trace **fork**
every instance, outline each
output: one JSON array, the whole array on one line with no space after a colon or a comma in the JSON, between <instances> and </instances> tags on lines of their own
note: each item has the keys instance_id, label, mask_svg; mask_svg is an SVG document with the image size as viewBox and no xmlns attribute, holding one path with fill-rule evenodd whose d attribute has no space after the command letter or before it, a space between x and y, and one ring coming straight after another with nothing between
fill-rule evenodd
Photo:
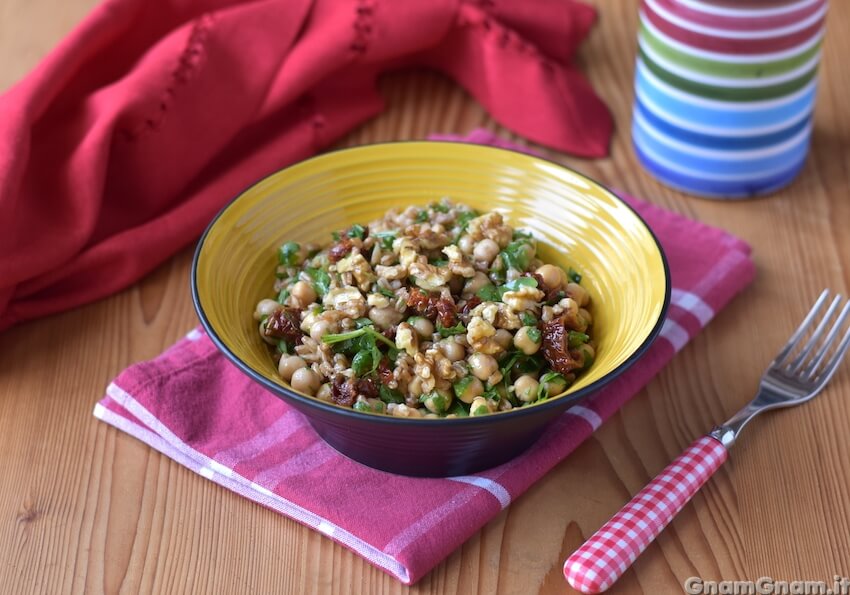
<instances>
[{"instance_id":1,"label":"fork","mask_svg":"<svg viewBox=\"0 0 850 595\"><path fill-rule=\"evenodd\" d=\"M832 377L850 346L850 324L839 341L842 327L850 314L850 300L838 311L843 298L837 294L813 331L808 335L829 296L829 290L824 290L800 325L764 373L756 397L727 421L693 443L564 562L564 575L572 587L583 593L592 594L606 590L615 582L727 459L728 452L747 423L762 411L798 405L811 399L821 391Z\"/></svg>"}]
</instances>

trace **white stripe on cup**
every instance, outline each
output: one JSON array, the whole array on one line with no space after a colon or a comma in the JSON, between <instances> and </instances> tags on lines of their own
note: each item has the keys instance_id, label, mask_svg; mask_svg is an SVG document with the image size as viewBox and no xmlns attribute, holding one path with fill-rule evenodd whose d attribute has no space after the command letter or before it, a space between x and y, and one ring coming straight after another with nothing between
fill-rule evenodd
<instances>
[{"instance_id":1,"label":"white stripe on cup","mask_svg":"<svg viewBox=\"0 0 850 595\"><path fill-rule=\"evenodd\" d=\"M755 8L751 9L743 8L731 8L712 4L699 0L676 0L681 4L697 11L710 14L732 17L759 17L780 15L785 14L806 8L819 2L822 0L801 0L796 3L773 7L765 8Z\"/></svg>"}]
</instances>

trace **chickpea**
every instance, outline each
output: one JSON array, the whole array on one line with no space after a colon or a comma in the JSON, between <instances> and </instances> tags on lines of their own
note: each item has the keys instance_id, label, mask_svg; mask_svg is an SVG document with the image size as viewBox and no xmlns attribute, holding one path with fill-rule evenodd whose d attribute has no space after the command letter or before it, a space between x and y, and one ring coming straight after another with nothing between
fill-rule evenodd
<instances>
[{"instance_id":1,"label":"chickpea","mask_svg":"<svg viewBox=\"0 0 850 595\"><path fill-rule=\"evenodd\" d=\"M426 318L422 317L413 317L408 320L421 339L430 339L434 332L434 326L432 322Z\"/></svg>"},{"instance_id":2,"label":"chickpea","mask_svg":"<svg viewBox=\"0 0 850 595\"><path fill-rule=\"evenodd\" d=\"M391 306L381 308L371 308L368 314L369 319L373 321L375 325L383 329L387 329L393 325L398 324L403 318L403 314L399 312Z\"/></svg>"},{"instance_id":3,"label":"chickpea","mask_svg":"<svg viewBox=\"0 0 850 595\"><path fill-rule=\"evenodd\" d=\"M536 353L540 347L540 332L536 327L522 326L517 332L513 339L513 344L525 354L530 355ZM536 335L537 340L533 339L531 335Z\"/></svg>"},{"instance_id":4,"label":"chickpea","mask_svg":"<svg viewBox=\"0 0 850 595\"><path fill-rule=\"evenodd\" d=\"M277 301L270 299L262 299L257 305L253 315L255 320L260 320L264 317L270 316L277 310L282 306Z\"/></svg>"},{"instance_id":5,"label":"chickpea","mask_svg":"<svg viewBox=\"0 0 850 595\"><path fill-rule=\"evenodd\" d=\"M450 407L452 400L452 394L444 389L435 389L423 402L425 408L432 413L441 414L445 413Z\"/></svg>"},{"instance_id":6,"label":"chickpea","mask_svg":"<svg viewBox=\"0 0 850 595\"><path fill-rule=\"evenodd\" d=\"M315 396L319 399L325 401L332 401L332 392L330 383L323 383L319 388Z\"/></svg>"},{"instance_id":7,"label":"chickpea","mask_svg":"<svg viewBox=\"0 0 850 595\"><path fill-rule=\"evenodd\" d=\"M499 346L504 350L508 349L511 344L513 340L513 336L508 330L502 329L498 329L494 335L494 339Z\"/></svg>"},{"instance_id":8,"label":"chickpea","mask_svg":"<svg viewBox=\"0 0 850 595\"><path fill-rule=\"evenodd\" d=\"M276 338L265 335L265 324L262 320L259 324L258 329L260 335L264 342L268 343L267 344L276 346L278 344L278 340Z\"/></svg>"},{"instance_id":9,"label":"chickpea","mask_svg":"<svg viewBox=\"0 0 850 595\"><path fill-rule=\"evenodd\" d=\"M586 306L590 300L588 292L585 288L578 284L572 282L567 284L565 291L567 296L575 300L580 307Z\"/></svg>"},{"instance_id":10,"label":"chickpea","mask_svg":"<svg viewBox=\"0 0 850 595\"><path fill-rule=\"evenodd\" d=\"M330 324L326 321L320 320L311 326L310 331L310 335L316 342L321 342L323 336L330 332Z\"/></svg>"},{"instance_id":11,"label":"chickpea","mask_svg":"<svg viewBox=\"0 0 850 595\"><path fill-rule=\"evenodd\" d=\"M484 394L484 386L480 379L472 376L468 382L465 379L455 386L461 386L462 383L466 382L466 384L460 392L459 394L456 388L455 392L458 398L465 403L472 403L473 399Z\"/></svg>"},{"instance_id":12,"label":"chickpea","mask_svg":"<svg viewBox=\"0 0 850 595\"><path fill-rule=\"evenodd\" d=\"M293 298L299 302L302 308L316 301L317 297L316 292L310 284L304 281L299 281L293 285L290 291Z\"/></svg>"},{"instance_id":13,"label":"chickpea","mask_svg":"<svg viewBox=\"0 0 850 595\"><path fill-rule=\"evenodd\" d=\"M586 344L586 343L579 346L577 350L582 356L582 363L584 367L591 363L595 356L595 350L590 344Z\"/></svg>"},{"instance_id":14,"label":"chickpea","mask_svg":"<svg viewBox=\"0 0 850 595\"><path fill-rule=\"evenodd\" d=\"M542 384L546 391L546 394L550 397L558 395L566 389L567 383L565 379L561 376L559 376Z\"/></svg>"},{"instance_id":15,"label":"chickpea","mask_svg":"<svg viewBox=\"0 0 850 595\"><path fill-rule=\"evenodd\" d=\"M498 368L496 360L492 356L481 353L473 353L469 358L468 362L469 362L473 375L480 380L487 380L492 374L496 372Z\"/></svg>"},{"instance_id":16,"label":"chickpea","mask_svg":"<svg viewBox=\"0 0 850 595\"><path fill-rule=\"evenodd\" d=\"M422 381L420 377L416 376L408 383L407 393L417 400L422 393Z\"/></svg>"},{"instance_id":17,"label":"chickpea","mask_svg":"<svg viewBox=\"0 0 850 595\"><path fill-rule=\"evenodd\" d=\"M540 275L547 288L552 289L559 287L562 285L566 277L562 269L554 265L549 264L545 264L538 268L535 272Z\"/></svg>"},{"instance_id":18,"label":"chickpea","mask_svg":"<svg viewBox=\"0 0 850 595\"><path fill-rule=\"evenodd\" d=\"M588 310L584 308L580 308L578 314L579 318L583 319L586 325L586 326L590 326L593 320L592 316Z\"/></svg>"},{"instance_id":19,"label":"chickpea","mask_svg":"<svg viewBox=\"0 0 850 595\"><path fill-rule=\"evenodd\" d=\"M296 355L283 355L280 360L278 367L279 374L285 381L290 382L295 372L300 369L306 368L306 362L300 357Z\"/></svg>"},{"instance_id":20,"label":"chickpea","mask_svg":"<svg viewBox=\"0 0 850 595\"><path fill-rule=\"evenodd\" d=\"M491 283L489 277L485 274L483 272L477 271L473 277L467 281L462 292L468 294L475 294L477 291Z\"/></svg>"},{"instance_id":21,"label":"chickpea","mask_svg":"<svg viewBox=\"0 0 850 595\"><path fill-rule=\"evenodd\" d=\"M518 399L527 403L536 400L538 391L539 383L532 375L522 375L515 381L514 386L515 393Z\"/></svg>"},{"instance_id":22,"label":"chickpea","mask_svg":"<svg viewBox=\"0 0 850 595\"><path fill-rule=\"evenodd\" d=\"M296 370L292 375L290 383L294 390L310 395L315 395L319 387L321 381L319 375L315 373L311 368L303 367Z\"/></svg>"},{"instance_id":23,"label":"chickpea","mask_svg":"<svg viewBox=\"0 0 850 595\"><path fill-rule=\"evenodd\" d=\"M474 398L470 406L470 416L477 416L486 415L491 413L490 407L488 401L483 397L478 397Z\"/></svg>"},{"instance_id":24,"label":"chickpea","mask_svg":"<svg viewBox=\"0 0 850 595\"><path fill-rule=\"evenodd\" d=\"M446 358L453 362L462 360L465 356L465 350L463 346L454 340L449 339L441 343L442 351Z\"/></svg>"},{"instance_id":25,"label":"chickpea","mask_svg":"<svg viewBox=\"0 0 850 595\"><path fill-rule=\"evenodd\" d=\"M494 241L488 238L485 238L476 244L473 250L473 256L474 260L482 262L491 263L498 254L500 250L499 245Z\"/></svg>"},{"instance_id":26,"label":"chickpea","mask_svg":"<svg viewBox=\"0 0 850 595\"><path fill-rule=\"evenodd\" d=\"M474 247L474 242L471 236L467 234L465 234L458 240L457 244L462 253L466 255L472 255Z\"/></svg>"}]
</instances>

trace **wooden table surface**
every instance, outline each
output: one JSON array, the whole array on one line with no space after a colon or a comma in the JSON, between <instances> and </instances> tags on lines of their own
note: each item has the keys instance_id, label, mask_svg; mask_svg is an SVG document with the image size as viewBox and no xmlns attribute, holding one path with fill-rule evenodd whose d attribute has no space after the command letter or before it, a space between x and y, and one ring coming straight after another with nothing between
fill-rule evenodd
<instances>
[{"instance_id":1,"label":"wooden table surface","mask_svg":"<svg viewBox=\"0 0 850 595\"><path fill-rule=\"evenodd\" d=\"M181 252L140 283L101 302L0 334L0 593L114 592L203 593L562 593L569 590L560 571L565 557L696 437L749 400L764 368L823 286L848 294L850 287L850 68L850 1L833 0L823 57L812 153L801 176L788 188L772 197L733 204L701 200L664 188L640 168L630 147L629 131L636 24L635 2L600 1L601 21L579 54L584 69L615 115L617 129L610 158L588 161L548 154L602 181L692 217L726 228L753 244L758 279L709 325L659 376L575 452L411 589L319 534L205 480L130 437L94 419L92 409L108 382L127 365L156 355L197 323L187 290L190 251ZM612 592L681 593L683 581L694 574L710 580L759 578L831 580L850 573L850 367L846 364L822 395L802 408L768 415L752 424L724 467L616 585ZM431 131L466 131L482 125L512 138L454 83L428 72L389 75L382 83L388 110L343 139L342 145L423 137ZM91 8L95 0L4 0L0 5L0 90L20 77Z\"/></svg>"}]
</instances>

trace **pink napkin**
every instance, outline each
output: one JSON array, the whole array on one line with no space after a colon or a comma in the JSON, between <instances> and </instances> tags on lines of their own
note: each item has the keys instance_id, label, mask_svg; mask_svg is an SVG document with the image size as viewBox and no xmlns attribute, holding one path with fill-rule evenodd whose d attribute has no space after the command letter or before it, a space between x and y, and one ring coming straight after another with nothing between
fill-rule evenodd
<instances>
[{"instance_id":1,"label":"pink napkin","mask_svg":"<svg viewBox=\"0 0 850 595\"><path fill-rule=\"evenodd\" d=\"M347 547L408 585L418 580L574 450L650 380L729 300L752 280L754 271L749 245L723 231L699 223L630 197L623 197L649 224L666 250L673 282L672 303L660 336L638 363L600 392L568 410L528 451L506 464L472 475L437 479L405 477L378 471L353 462L323 443L302 415L248 379L223 357L198 327L156 359L133 365L118 376L93 411L96 417L130 434L209 480L315 529ZM408 505L384 509L379 523L369 512L389 494ZM488 134L476 132L478 142L495 142Z\"/></svg>"}]
</instances>

